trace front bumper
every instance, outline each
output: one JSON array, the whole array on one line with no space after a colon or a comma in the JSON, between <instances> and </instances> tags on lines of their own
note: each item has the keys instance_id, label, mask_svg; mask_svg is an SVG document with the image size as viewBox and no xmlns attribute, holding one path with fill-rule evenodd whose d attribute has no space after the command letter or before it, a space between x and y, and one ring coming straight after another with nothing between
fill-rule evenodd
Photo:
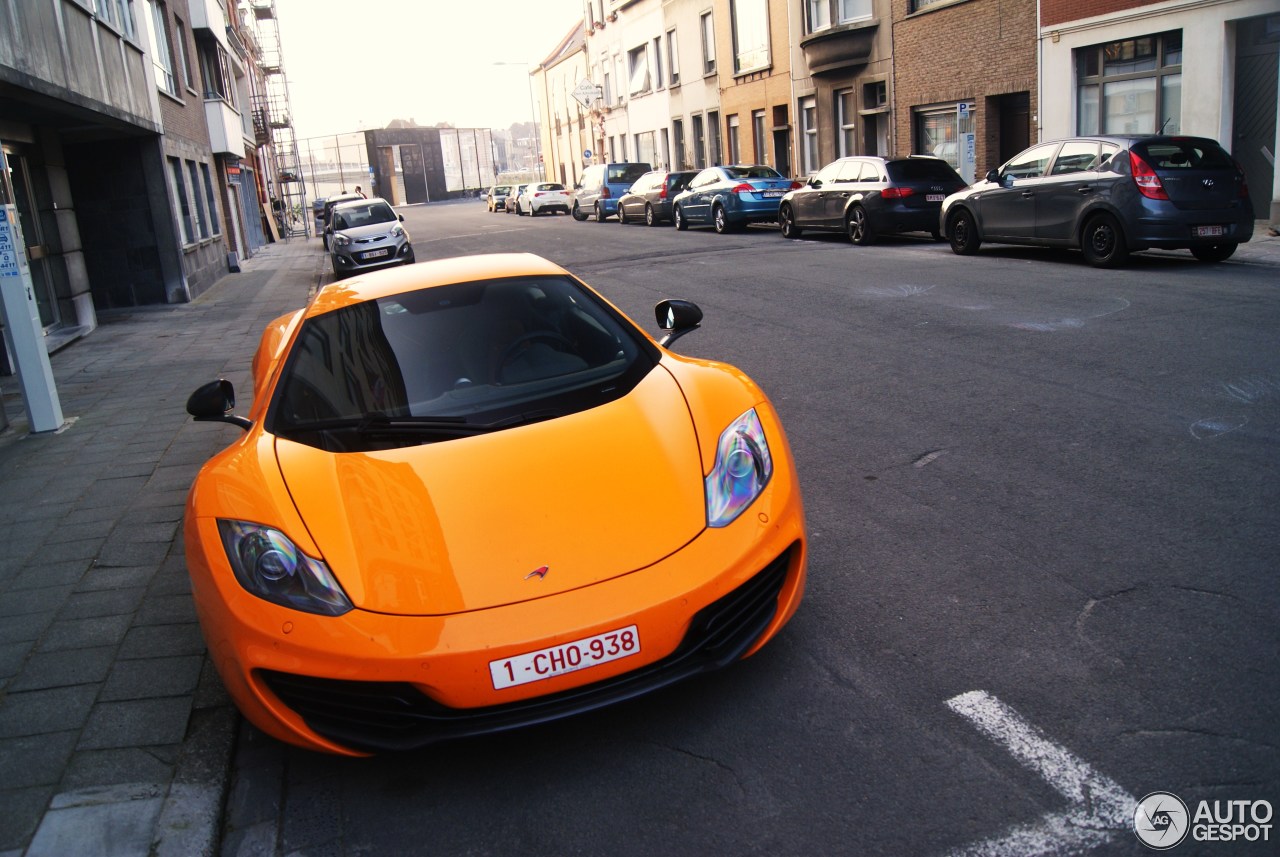
<instances>
[{"instance_id":1,"label":"front bumper","mask_svg":"<svg viewBox=\"0 0 1280 857\"><path fill-rule=\"evenodd\" d=\"M331 242L331 257L335 274L343 274L360 271L374 270L394 265L409 264L415 261L411 243L406 240L396 246L380 246L364 247L352 253L351 246L339 247ZM386 255L369 257L368 254L383 249L389 250Z\"/></svg>"},{"instance_id":2,"label":"front bumper","mask_svg":"<svg viewBox=\"0 0 1280 857\"><path fill-rule=\"evenodd\" d=\"M722 529L705 529L682 549L651 566L582 589L494 608L444 616L390 616L356 609L340 617L322 617L290 610L254 597L239 586L229 568L213 518L187 518L185 535L194 600L211 657L236 705L257 727L279 739L311 749L353 755L372 751L416 747L445 739L502 730L572 715L635 696L753 654L790 619L802 597L807 559L802 506L792 466L779 466L766 490L736 522ZM494 689L489 663L635 624L642 649L635 655L518 686Z\"/></svg>"}]
</instances>

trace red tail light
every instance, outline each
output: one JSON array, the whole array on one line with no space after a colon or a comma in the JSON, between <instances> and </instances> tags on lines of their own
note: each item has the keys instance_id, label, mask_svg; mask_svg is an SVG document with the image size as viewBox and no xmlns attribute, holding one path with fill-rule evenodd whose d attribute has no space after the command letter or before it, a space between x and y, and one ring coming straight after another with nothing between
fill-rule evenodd
<instances>
[{"instance_id":1,"label":"red tail light","mask_svg":"<svg viewBox=\"0 0 1280 857\"><path fill-rule=\"evenodd\" d=\"M754 193L758 192L758 189L746 183L740 183L731 190L731 192L739 194L744 193Z\"/></svg>"},{"instance_id":2,"label":"red tail light","mask_svg":"<svg viewBox=\"0 0 1280 857\"><path fill-rule=\"evenodd\" d=\"M792 181L790 185L790 189L799 189L805 186L803 183L796 181Z\"/></svg>"},{"instance_id":3,"label":"red tail light","mask_svg":"<svg viewBox=\"0 0 1280 857\"><path fill-rule=\"evenodd\" d=\"M668 187L664 184L661 189L659 193L659 198L664 199L668 198Z\"/></svg>"},{"instance_id":4,"label":"red tail light","mask_svg":"<svg viewBox=\"0 0 1280 857\"><path fill-rule=\"evenodd\" d=\"M1168 196L1159 177L1145 160L1131 150L1129 156L1133 178L1140 193L1147 198L1159 200L1169 200Z\"/></svg>"},{"instance_id":5,"label":"red tail light","mask_svg":"<svg viewBox=\"0 0 1280 857\"><path fill-rule=\"evenodd\" d=\"M610 191L607 185L602 187L601 196L602 199L606 199L610 198Z\"/></svg>"},{"instance_id":6,"label":"red tail light","mask_svg":"<svg viewBox=\"0 0 1280 857\"><path fill-rule=\"evenodd\" d=\"M908 187L891 187L883 189L880 193L882 198L893 199L898 199L907 197L913 194L914 190Z\"/></svg>"}]
</instances>

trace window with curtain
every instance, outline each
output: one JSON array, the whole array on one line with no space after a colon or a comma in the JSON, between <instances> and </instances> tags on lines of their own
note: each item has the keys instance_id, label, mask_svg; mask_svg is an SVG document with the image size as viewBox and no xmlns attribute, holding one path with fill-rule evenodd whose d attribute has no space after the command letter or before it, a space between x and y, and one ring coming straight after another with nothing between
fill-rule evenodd
<instances>
[{"instance_id":1,"label":"window with curtain","mask_svg":"<svg viewBox=\"0 0 1280 857\"><path fill-rule=\"evenodd\" d=\"M770 63L769 44L769 15L768 0L731 0L730 7L734 48L734 73L744 73L768 67Z\"/></svg>"}]
</instances>

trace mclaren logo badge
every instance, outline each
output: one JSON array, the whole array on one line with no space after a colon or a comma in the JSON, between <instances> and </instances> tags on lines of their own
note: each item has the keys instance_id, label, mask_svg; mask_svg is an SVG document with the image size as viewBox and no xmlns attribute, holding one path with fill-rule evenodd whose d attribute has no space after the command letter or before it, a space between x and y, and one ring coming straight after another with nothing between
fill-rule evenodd
<instances>
[{"instance_id":1,"label":"mclaren logo badge","mask_svg":"<svg viewBox=\"0 0 1280 857\"><path fill-rule=\"evenodd\" d=\"M523 578L527 580L535 577L541 580L545 577L549 570L548 566L544 565L532 571Z\"/></svg>"}]
</instances>

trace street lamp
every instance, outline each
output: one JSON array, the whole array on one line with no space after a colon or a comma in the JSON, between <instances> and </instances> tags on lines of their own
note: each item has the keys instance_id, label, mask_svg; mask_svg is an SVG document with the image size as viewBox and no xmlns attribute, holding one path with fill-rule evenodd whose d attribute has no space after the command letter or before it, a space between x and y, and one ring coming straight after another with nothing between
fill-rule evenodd
<instances>
[{"instance_id":1,"label":"street lamp","mask_svg":"<svg viewBox=\"0 0 1280 857\"><path fill-rule=\"evenodd\" d=\"M545 167L542 157L540 135L538 131L538 124L532 85L531 74L526 74L529 93L533 131L535 142L535 153L538 159L538 173L544 182L546 178ZM526 62L495 61L491 64L498 66L521 66L527 69L532 65Z\"/></svg>"}]
</instances>

